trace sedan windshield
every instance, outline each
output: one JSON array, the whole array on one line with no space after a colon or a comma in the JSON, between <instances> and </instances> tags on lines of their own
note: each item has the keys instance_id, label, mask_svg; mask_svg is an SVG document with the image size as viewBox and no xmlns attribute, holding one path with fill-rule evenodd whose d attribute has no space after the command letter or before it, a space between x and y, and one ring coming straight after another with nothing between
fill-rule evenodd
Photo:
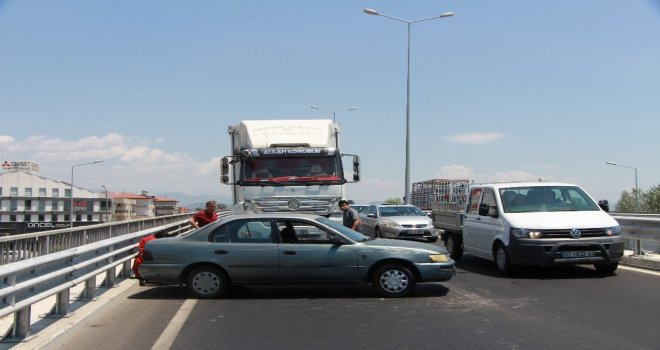
<instances>
[{"instance_id":1,"label":"sedan windshield","mask_svg":"<svg viewBox=\"0 0 660 350\"><path fill-rule=\"evenodd\" d=\"M345 236L356 242L364 241L370 238L358 232L352 230L336 222L324 217L319 217L317 221L338 231Z\"/></svg>"},{"instance_id":2,"label":"sedan windshield","mask_svg":"<svg viewBox=\"0 0 660 350\"><path fill-rule=\"evenodd\" d=\"M396 206L390 207L384 206L379 209L379 214L381 217L402 216L426 216L426 214L416 207L410 206Z\"/></svg>"}]
</instances>

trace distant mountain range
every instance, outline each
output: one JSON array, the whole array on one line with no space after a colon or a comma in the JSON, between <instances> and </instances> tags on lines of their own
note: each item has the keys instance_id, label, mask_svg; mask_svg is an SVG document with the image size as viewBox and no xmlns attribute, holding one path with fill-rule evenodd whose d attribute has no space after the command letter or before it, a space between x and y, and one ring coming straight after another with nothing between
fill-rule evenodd
<instances>
[{"instance_id":1,"label":"distant mountain range","mask_svg":"<svg viewBox=\"0 0 660 350\"><path fill-rule=\"evenodd\" d=\"M208 200L214 200L219 203L224 203L231 207L232 200L229 196L213 195L199 195L193 196L182 193L174 192L172 193L164 193L155 195L158 197L165 197L179 201L178 206L187 208L192 211L198 208L204 208L205 204Z\"/></svg>"}]
</instances>

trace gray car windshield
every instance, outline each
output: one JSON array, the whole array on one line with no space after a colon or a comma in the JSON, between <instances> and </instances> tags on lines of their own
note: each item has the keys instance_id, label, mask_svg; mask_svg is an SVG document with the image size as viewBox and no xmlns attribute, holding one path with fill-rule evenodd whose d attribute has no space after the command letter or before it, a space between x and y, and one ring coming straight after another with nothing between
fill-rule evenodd
<instances>
[{"instance_id":1,"label":"gray car windshield","mask_svg":"<svg viewBox=\"0 0 660 350\"><path fill-rule=\"evenodd\" d=\"M499 190L504 212L512 213L527 212L550 212L573 211L596 211L600 210L597 204L582 190L578 187L572 186L534 186L532 187L516 187L502 188Z\"/></svg>"},{"instance_id":2,"label":"gray car windshield","mask_svg":"<svg viewBox=\"0 0 660 350\"><path fill-rule=\"evenodd\" d=\"M345 236L356 242L364 241L370 238L358 232L352 230L336 222L324 217L319 217L317 221L338 231Z\"/></svg>"},{"instance_id":3,"label":"gray car windshield","mask_svg":"<svg viewBox=\"0 0 660 350\"><path fill-rule=\"evenodd\" d=\"M383 217L402 216L426 216L426 214L416 207L411 206L389 207L386 206L379 208L379 216Z\"/></svg>"}]
</instances>

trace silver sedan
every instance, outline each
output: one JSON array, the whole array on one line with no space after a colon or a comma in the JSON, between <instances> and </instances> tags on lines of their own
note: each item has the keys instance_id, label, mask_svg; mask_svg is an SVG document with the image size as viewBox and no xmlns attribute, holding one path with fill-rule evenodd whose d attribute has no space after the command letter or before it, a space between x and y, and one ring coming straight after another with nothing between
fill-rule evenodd
<instances>
[{"instance_id":1,"label":"silver sedan","mask_svg":"<svg viewBox=\"0 0 660 350\"><path fill-rule=\"evenodd\" d=\"M226 217L204 227L176 237L151 240L145 246L143 256L144 262L139 266L140 274L148 282L185 284L192 294L199 298L214 298L223 296L231 284L287 284L314 283L371 283L377 293L384 297L403 297L409 295L419 282L439 282L451 280L455 272L454 263L444 248L424 243L370 238L321 216L298 214L251 214Z\"/></svg>"},{"instance_id":2,"label":"silver sedan","mask_svg":"<svg viewBox=\"0 0 660 350\"><path fill-rule=\"evenodd\" d=\"M359 214L360 222L360 232L377 237L390 238L423 238L431 242L437 241L439 235L438 231L434 226L431 218L418 207L411 205L396 205L382 204L380 205L372 205Z\"/></svg>"}]
</instances>

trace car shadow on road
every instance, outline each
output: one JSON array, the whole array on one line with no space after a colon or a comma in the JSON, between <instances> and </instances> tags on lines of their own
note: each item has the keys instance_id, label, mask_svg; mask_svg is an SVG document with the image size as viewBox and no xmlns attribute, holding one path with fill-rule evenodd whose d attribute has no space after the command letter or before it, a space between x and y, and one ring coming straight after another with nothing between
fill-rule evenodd
<instances>
[{"instance_id":1,"label":"car shadow on road","mask_svg":"<svg viewBox=\"0 0 660 350\"><path fill-rule=\"evenodd\" d=\"M223 299L345 299L368 298L381 298L370 286L350 285L298 285L276 286L268 285L264 286L232 286ZM174 285L161 285L149 284L127 298L132 299L184 299L191 297L185 287ZM425 283L417 285L415 291L408 298L418 298L441 297L446 296L449 292L449 288L439 283Z\"/></svg>"},{"instance_id":2,"label":"car shadow on road","mask_svg":"<svg viewBox=\"0 0 660 350\"><path fill-rule=\"evenodd\" d=\"M459 278L462 273L474 273L486 276L498 278L521 279L571 279L602 278L615 276L616 272L611 275L602 274L596 271L593 265L557 265L541 267L537 266L515 266L510 274L505 276L498 272L494 262L472 256L463 256L460 260L456 262L457 274Z\"/></svg>"}]
</instances>

